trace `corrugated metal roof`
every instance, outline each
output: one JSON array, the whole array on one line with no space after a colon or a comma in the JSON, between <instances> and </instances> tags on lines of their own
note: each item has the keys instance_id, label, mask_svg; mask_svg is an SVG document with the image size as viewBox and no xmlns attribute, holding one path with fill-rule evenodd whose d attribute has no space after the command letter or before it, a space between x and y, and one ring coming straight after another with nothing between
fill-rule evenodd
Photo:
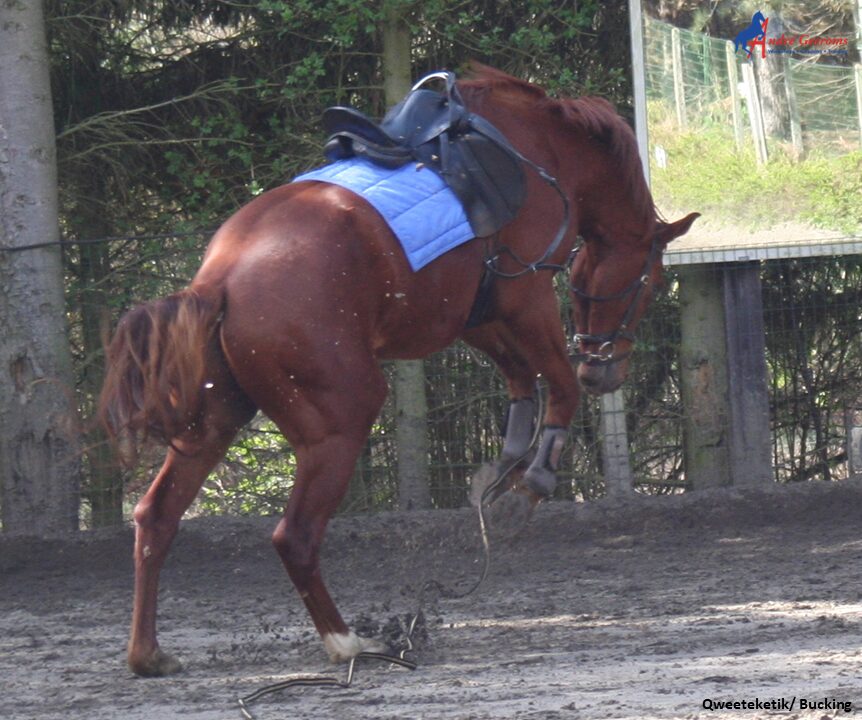
<instances>
[{"instance_id":1,"label":"corrugated metal roof","mask_svg":"<svg viewBox=\"0 0 862 720\"><path fill-rule=\"evenodd\" d=\"M727 263L751 261L862 254L862 237L848 236L812 241L808 240L783 243L779 241L764 243L693 248L689 249L682 245L677 248L672 243L664 254L664 265L669 266L700 264Z\"/></svg>"}]
</instances>

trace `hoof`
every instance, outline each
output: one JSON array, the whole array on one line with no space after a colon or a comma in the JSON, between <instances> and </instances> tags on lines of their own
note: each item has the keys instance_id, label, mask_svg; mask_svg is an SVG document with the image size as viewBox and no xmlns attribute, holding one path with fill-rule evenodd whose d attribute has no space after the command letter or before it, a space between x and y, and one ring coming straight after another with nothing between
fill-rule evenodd
<instances>
[{"instance_id":1,"label":"hoof","mask_svg":"<svg viewBox=\"0 0 862 720\"><path fill-rule=\"evenodd\" d=\"M351 631L345 634L328 634L323 637L324 645L331 661L335 663L342 663L347 662L361 653L365 652L382 653L388 652L389 648L383 643L373 639L361 637Z\"/></svg>"},{"instance_id":2,"label":"hoof","mask_svg":"<svg viewBox=\"0 0 862 720\"><path fill-rule=\"evenodd\" d=\"M555 473L545 468L534 468L532 467L527 470L519 484L520 488L533 493L541 499L549 498L553 493L557 484L557 481Z\"/></svg>"},{"instance_id":3,"label":"hoof","mask_svg":"<svg viewBox=\"0 0 862 720\"><path fill-rule=\"evenodd\" d=\"M537 504L541 501L541 497L523 487L506 493L496 500L486 511L491 538L495 540L512 539L518 535L528 523Z\"/></svg>"},{"instance_id":4,"label":"hoof","mask_svg":"<svg viewBox=\"0 0 862 720\"><path fill-rule=\"evenodd\" d=\"M470 480L469 501L473 507L478 507L486 490L496 481L499 473L499 462L485 463L474 473Z\"/></svg>"},{"instance_id":5,"label":"hoof","mask_svg":"<svg viewBox=\"0 0 862 720\"><path fill-rule=\"evenodd\" d=\"M181 672L183 668L181 663L173 656L164 652L159 649L157 649L148 656L143 658L137 658L129 656L128 663L130 670L137 675L144 677L160 677L175 674Z\"/></svg>"},{"instance_id":6,"label":"hoof","mask_svg":"<svg viewBox=\"0 0 862 720\"><path fill-rule=\"evenodd\" d=\"M508 469L514 460L506 458L502 458L494 462L484 464L475 472L470 481L469 501L473 507L478 507L484 498L486 507L497 500L502 494L516 486L524 472L524 463L518 463L514 468ZM506 472L506 477L499 486L485 496L486 490L496 483L502 472Z\"/></svg>"}]
</instances>

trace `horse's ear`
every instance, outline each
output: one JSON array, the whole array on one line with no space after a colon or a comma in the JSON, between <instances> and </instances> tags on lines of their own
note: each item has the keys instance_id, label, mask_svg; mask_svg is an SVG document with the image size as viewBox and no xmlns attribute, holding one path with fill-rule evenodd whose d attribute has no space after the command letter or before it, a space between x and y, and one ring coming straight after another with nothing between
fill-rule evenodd
<instances>
[{"instance_id":1,"label":"horse's ear","mask_svg":"<svg viewBox=\"0 0 862 720\"><path fill-rule=\"evenodd\" d=\"M700 217L700 213L694 212L672 223L666 223L662 221L658 221L654 239L660 246L664 247L674 239L687 233L695 220Z\"/></svg>"}]
</instances>

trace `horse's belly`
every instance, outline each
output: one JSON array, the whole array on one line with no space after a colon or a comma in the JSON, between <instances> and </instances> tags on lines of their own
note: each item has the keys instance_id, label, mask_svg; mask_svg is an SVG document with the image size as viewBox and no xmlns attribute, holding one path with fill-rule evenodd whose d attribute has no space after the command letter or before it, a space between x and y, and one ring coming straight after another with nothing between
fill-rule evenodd
<instances>
[{"instance_id":1,"label":"horse's belly","mask_svg":"<svg viewBox=\"0 0 862 720\"><path fill-rule=\"evenodd\" d=\"M417 311L415 306L411 308L409 303L406 298L393 298L394 302L404 302L403 312L393 311L387 314L384 321L375 331L373 343L376 355L382 359L405 359L420 358L444 349L453 343L463 330L465 320L463 312L451 310L445 307L445 301L432 309L429 303L421 303L427 307Z\"/></svg>"}]
</instances>

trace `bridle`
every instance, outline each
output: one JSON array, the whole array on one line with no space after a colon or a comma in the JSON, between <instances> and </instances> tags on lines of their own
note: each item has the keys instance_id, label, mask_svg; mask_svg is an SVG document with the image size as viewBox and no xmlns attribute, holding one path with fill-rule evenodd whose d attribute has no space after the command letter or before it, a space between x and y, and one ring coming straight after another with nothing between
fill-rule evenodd
<instances>
[{"instance_id":1,"label":"bridle","mask_svg":"<svg viewBox=\"0 0 862 720\"><path fill-rule=\"evenodd\" d=\"M614 294L603 296L594 296L570 283L570 288L573 294L589 302L606 302L620 300L632 296L618 327L610 332L594 334L575 332L573 337L578 348L588 343L599 345L597 352L584 351L575 353L570 356L573 361L579 361L591 366L607 366L627 359L631 354L631 349L621 354L616 354L616 341L622 339L635 343L635 335L629 328L640 300L650 281L654 264L659 256L659 244L654 237L644 265L641 272L626 288ZM583 246L583 243L573 252L573 259Z\"/></svg>"}]
</instances>

